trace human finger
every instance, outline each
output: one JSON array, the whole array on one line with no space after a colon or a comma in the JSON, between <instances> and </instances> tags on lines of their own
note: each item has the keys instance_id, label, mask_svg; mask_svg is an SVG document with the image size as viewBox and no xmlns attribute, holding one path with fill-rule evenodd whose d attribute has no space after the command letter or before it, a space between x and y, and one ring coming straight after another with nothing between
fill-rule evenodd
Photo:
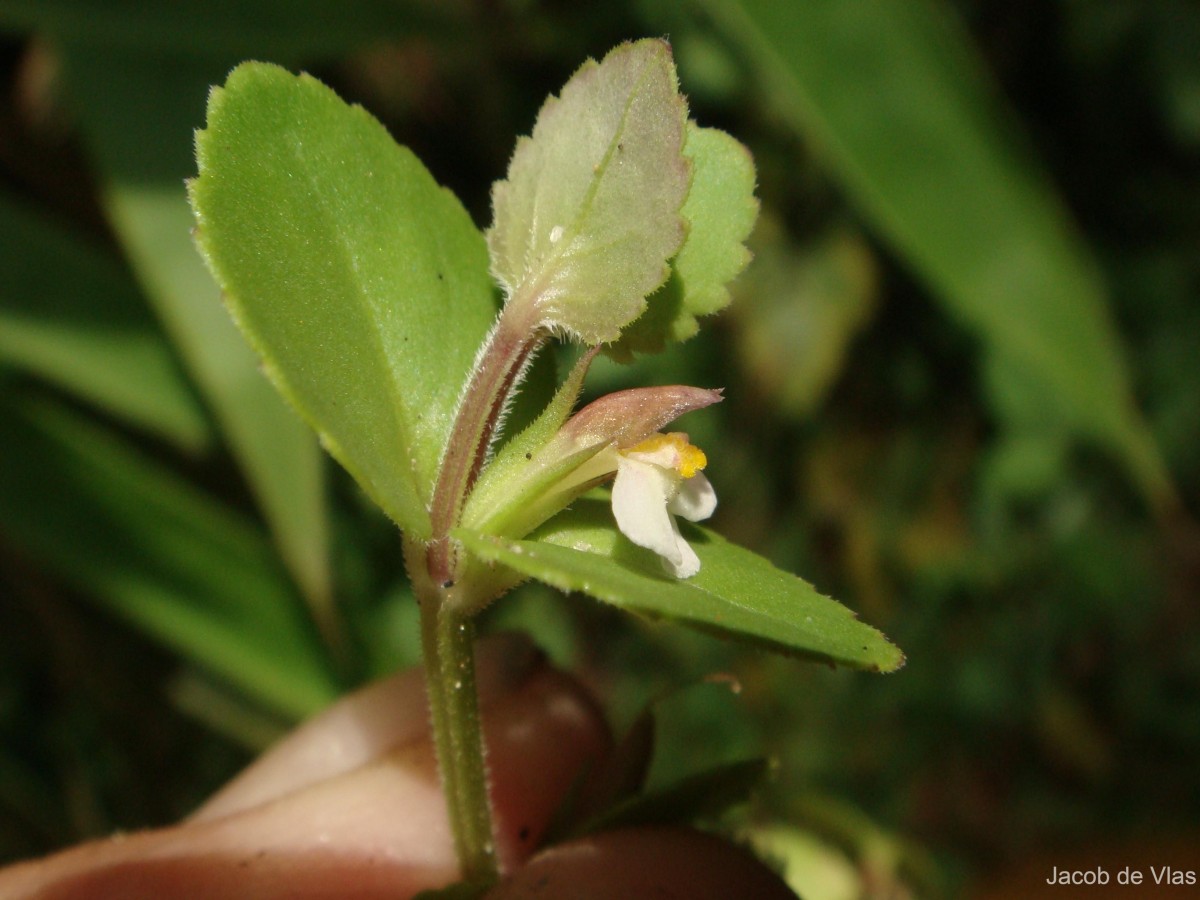
<instances>
[{"instance_id":1,"label":"human finger","mask_svg":"<svg viewBox=\"0 0 1200 900\"><path fill-rule=\"evenodd\" d=\"M189 821L175 827L99 841L0 873L0 896L33 900L172 898L305 897L396 898L454 881L459 875L427 727L414 725L412 710L396 713L399 724L363 728L363 714L387 715L389 691L398 691L393 700L411 699L412 679L401 676L398 687L374 688L348 702L352 715L336 708L305 728L274 757ZM526 857L571 783L585 764L607 751L609 737L595 704L577 682L537 661L515 677L507 665L496 673L481 659L482 713L492 775L498 854L508 867Z\"/></svg>"}]
</instances>

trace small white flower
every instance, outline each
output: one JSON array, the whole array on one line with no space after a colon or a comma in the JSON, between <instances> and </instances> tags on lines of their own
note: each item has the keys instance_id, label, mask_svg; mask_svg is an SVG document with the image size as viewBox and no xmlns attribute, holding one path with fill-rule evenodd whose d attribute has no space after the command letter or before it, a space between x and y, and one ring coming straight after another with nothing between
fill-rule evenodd
<instances>
[{"instance_id":1,"label":"small white flower","mask_svg":"<svg viewBox=\"0 0 1200 900\"><path fill-rule=\"evenodd\" d=\"M687 578L699 572L700 561L679 531L674 514L694 522L709 518L718 504L712 486L701 472L707 461L702 450L689 444L686 433L656 434L631 448L618 451L617 469L612 491L612 508L619 530L635 544L651 550L661 556L667 569L679 578Z\"/></svg>"}]
</instances>

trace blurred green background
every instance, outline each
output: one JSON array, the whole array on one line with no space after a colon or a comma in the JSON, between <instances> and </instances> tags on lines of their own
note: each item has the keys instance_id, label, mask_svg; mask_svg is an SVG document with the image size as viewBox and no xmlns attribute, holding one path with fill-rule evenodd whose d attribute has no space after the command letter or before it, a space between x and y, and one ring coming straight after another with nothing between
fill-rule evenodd
<instances>
[{"instance_id":1,"label":"blurred green background","mask_svg":"<svg viewBox=\"0 0 1200 900\"><path fill-rule=\"evenodd\" d=\"M1149 865L1171 862L1166 847L1200 847L1200 535L1195 520L1200 462L1200 8L1184 0L855 0L554 3L531 0L185 0L0 0L0 862L47 851L89 836L168 822L184 814L291 724L360 682L416 661L415 614L392 529L274 396L229 321L192 244L184 187L208 89L242 58L266 59L310 71L376 114L486 226L489 188L544 99L582 62L628 37L669 35L695 119L729 130L755 152L763 211L733 307L686 344L629 366L597 365L587 390L672 382L726 387L726 402L686 422L722 501L714 526L847 603L905 648L908 667L888 677L823 670L626 618L586 600L527 587L486 613L486 628L526 628L559 660L595 684L619 729L651 702L662 718L655 782L750 754L778 760L776 776L742 820L815 898L958 895L1071 849L1105 865L1107 848L1140 846Z\"/></svg>"}]
</instances>

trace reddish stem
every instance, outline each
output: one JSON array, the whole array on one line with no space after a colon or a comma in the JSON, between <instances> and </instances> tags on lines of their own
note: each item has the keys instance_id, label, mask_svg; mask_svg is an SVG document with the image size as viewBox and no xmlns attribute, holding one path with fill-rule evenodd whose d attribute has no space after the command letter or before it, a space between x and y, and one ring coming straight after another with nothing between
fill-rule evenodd
<instances>
[{"instance_id":1,"label":"reddish stem","mask_svg":"<svg viewBox=\"0 0 1200 900\"><path fill-rule=\"evenodd\" d=\"M545 337L544 331L529 323L514 320L509 312L514 306L509 303L501 314L475 367L457 412L432 497L430 512L433 537L427 551L427 569L434 584L447 588L452 586L455 567L454 550L448 534L459 520L465 500L480 472L509 397L529 359Z\"/></svg>"}]
</instances>

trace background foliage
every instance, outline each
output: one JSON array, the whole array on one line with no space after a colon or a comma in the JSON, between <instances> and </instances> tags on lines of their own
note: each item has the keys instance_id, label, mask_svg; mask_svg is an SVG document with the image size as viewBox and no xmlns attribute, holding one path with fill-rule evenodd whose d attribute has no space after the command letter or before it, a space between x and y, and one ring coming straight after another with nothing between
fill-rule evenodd
<instances>
[{"instance_id":1,"label":"background foliage","mask_svg":"<svg viewBox=\"0 0 1200 900\"><path fill-rule=\"evenodd\" d=\"M781 822L772 849L803 868L812 896L853 896L904 882L926 895L996 878L1036 853L1137 841L1153 849L1194 836L1200 793L1200 633L1197 623L1200 402L1200 11L1181 0L1064 0L1054 3L717 0L612 4L230 0L160 5L90 0L3 0L0 115L0 819L0 860L38 853L90 835L178 818L286 726L351 686L415 660L415 620L393 530L278 401L228 319L192 244L184 187L208 88L245 57L306 69L368 108L487 224L488 190L543 99L580 64L628 37L669 34L695 118L727 129L754 150L764 211L731 311L664 356L597 365L587 391L674 382L726 387L726 402L687 421L722 501L715 527L855 607L907 651L909 666L887 679L826 670L631 621L592 603L532 587L488 612L488 626L530 629L557 659L593 680L622 728L650 701L662 716L656 781L763 751L780 760L777 777L752 814Z\"/></svg>"}]
</instances>

